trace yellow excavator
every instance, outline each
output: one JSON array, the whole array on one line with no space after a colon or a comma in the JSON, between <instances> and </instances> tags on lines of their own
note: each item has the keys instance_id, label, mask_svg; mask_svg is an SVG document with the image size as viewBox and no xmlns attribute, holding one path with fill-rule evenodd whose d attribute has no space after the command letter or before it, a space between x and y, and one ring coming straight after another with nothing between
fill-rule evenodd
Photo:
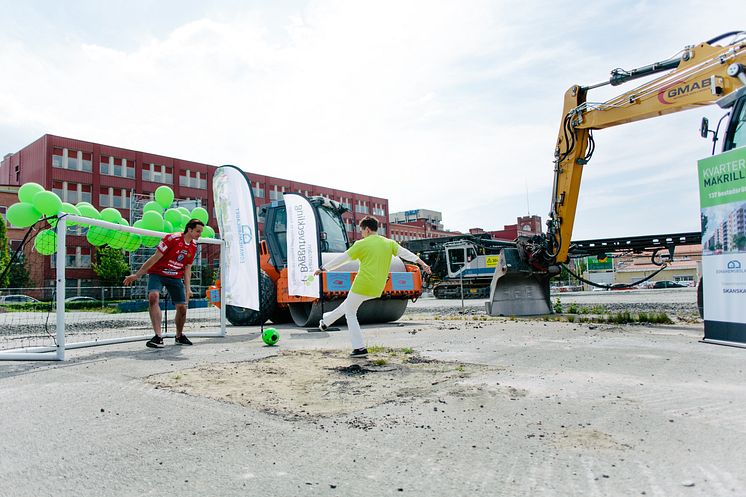
<instances>
[{"instance_id":1,"label":"yellow excavator","mask_svg":"<svg viewBox=\"0 0 746 497\"><path fill-rule=\"evenodd\" d=\"M631 70L614 69L608 81L588 86L573 85L565 92L563 114L555 151L553 193L546 233L530 237L519 237L514 247L503 249L490 288L490 299L486 304L488 314L513 316L547 314L553 312L549 295L549 282L569 259L571 239L583 169L596 149L592 131L642 120L714 103L729 111L730 117L723 141L723 152L746 144L746 31L733 31L699 44L686 47L673 58ZM605 102L593 103L587 100L589 90L606 85L617 85L661 72L665 74ZM703 118L701 132L703 138L713 134L713 143L718 140L718 130L710 130L707 120Z\"/></svg>"}]
</instances>

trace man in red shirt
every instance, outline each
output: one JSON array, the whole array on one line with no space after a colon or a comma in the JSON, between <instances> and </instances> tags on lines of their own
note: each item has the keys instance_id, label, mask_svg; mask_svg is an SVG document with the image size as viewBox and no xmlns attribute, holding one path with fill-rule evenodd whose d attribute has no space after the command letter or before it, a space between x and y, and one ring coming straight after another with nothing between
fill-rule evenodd
<instances>
[{"instance_id":1,"label":"man in red shirt","mask_svg":"<svg viewBox=\"0 0 746 497\"><path fill-rule=\"evenodd\" d=\"M130 275L125 278L123 284L128 286L146 273L148 274L148 287L149 313L155 335L145 345L152 348L163 348L164 344L161 330L162 316L159 304L159 297L161 290L165 286L176 308L175 322L176 326L175 344L192 345L192 343L183 333L189 298L193 295L190 290L191 268L197 249L197 241L203 232L204 224L199 219L191 219L186 225L184 233L180 234L170 234L163 237L155 252L142 266L135 274Z\"/></svg>"}]
</instances>

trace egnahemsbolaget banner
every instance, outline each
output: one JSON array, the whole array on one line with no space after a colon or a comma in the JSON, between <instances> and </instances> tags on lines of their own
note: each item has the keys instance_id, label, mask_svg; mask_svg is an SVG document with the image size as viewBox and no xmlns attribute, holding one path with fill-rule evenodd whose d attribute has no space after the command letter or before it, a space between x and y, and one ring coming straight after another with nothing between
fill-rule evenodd
<instances>
[{"instance_id":1,"label":"egnahemsbolaget banner","mask_svg":"<svg viewBox=\"0 0 746 497\"><path fill-rule=\"evenodd\" d=\"M702 240L703 253L702 266L705 332L705 339L746 343L746 146L701 160L698 165L701 208Z\"/></svg>"},{"instance_id":2,"label":"egnahemsbolaget banner","mask_svg":"<svg viewBox=\"0 0 746 497\"><path fill-rule=\"evenodd\" d=\"M225 165L217 168L213 180L213 191L216 214L221 237L225 241L224 254L224 279L221 284L225 291L225 303L259 311L259 271L256 220L252 190L244 172L234 166Z\"/></svg>"},{"instance_id":3,"label":"egnahemsbolaget banner","mask_svg":"<svg viewBox=\"0 0 746 497\"><path fill-rule=\"evenodd\" d=\"M318 279L314 276L314 272L318 267L319 255L318 232L315 212L308 199L301 195L287 192L284 197L287 219L287 230L286 234L287 246L288 294L296 296L319 297L319 288Z\"/></svg>"}]
</instances>

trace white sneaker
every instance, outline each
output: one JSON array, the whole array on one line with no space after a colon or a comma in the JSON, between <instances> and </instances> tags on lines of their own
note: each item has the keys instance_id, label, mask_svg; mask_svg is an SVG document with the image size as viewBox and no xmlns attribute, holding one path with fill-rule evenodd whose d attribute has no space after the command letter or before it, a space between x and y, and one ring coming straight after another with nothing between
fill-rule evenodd
<instances>
[{"instance_id":1,"label":"white sneaker","mask_svg":"<svg viewBox=\"0 0 746 497\"><path fill-rule=\"evenodd\" d=\"M327 331L328 327L323 320L324 319L320 319L318 328L319 328L320 331Z\"/></svg>"}]
</instances>

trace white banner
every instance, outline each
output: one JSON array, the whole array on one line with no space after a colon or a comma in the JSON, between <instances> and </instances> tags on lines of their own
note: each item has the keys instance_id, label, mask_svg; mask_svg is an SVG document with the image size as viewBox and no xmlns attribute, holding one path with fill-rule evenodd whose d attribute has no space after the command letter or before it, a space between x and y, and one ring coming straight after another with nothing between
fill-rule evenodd
<instances>
[{"instance_id":1,"label":"white banner","mask_svg":"<svg viewBox=\"0 0 746 497\"><path fill-rule=\"evenodd\" d=\"M259 297L259 268L255 210L251 187L243 171L233 166L222 166L217 168L213 180L213 191L216 214L221 238L225 241L224 256L224 280L220 283L225 292L225 304L256 310L260 310Z\"/></svg>"},{"instance_id":2,"label":"white banner","mask_svg":"<svg viewBox=\"0 0 746 497\"><path fill-rule=\"evenodd\" d=\"M288 279L288 295L319 298L319 278L313 275L319 265L318 229L314 210L308 199L301 195L292 193L284 193L287 219L287 257Z\"/></svg>"}]
</instances>

